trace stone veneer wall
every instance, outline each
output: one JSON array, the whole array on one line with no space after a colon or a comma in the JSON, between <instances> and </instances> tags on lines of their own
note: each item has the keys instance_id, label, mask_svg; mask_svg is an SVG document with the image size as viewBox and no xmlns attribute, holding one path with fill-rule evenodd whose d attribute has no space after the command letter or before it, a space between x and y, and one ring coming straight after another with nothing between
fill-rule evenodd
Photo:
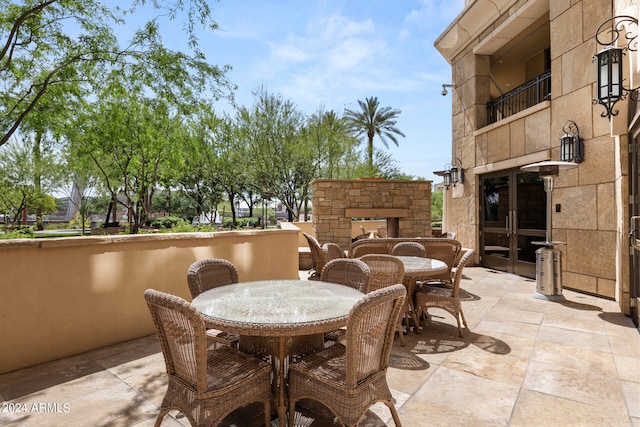
<instances>
[{"instance_id":1,"label":"stone veneer wall","mask_svg":"<svg viewBox=\"0 0 640 427\"><path fill-rule=\"evenodd\" d=\"M624 103L615 104L622 111L611 122L599 116L604 109L591 103L595 87L595 69L591 59L596 50L594 36L596 29L607 17L631 14L625 8L633 4L637 11L638 1L608 0L572 1L517 1L498 0L491 2L468 2L467 6L476 9L466 17L495 15L491 22L476 21L473 26L466 23L463 28L472 36L466 41L458 38L454 47L442 41L438 46L455 55L446 58L452 65L452 81L456 87L452 90L452 157L460 158L465 169L465 183L445 192L445 230L457 232L457 238L464 246L476 249L481 255L479 179L482 175L497 171L514 169L538 161L559 159L563 122L569 118L577 124L585 147L585 159L577 168L562 172L554 181L552 204L562 206L561 212L552 212L552 235L554 240L566 242L560 249L563 253L563 286L569 288L618 299L624 312L628 312L629 302L628 243L627 148L627 111ZM486 105L490 98L491 56L478 54L476 47L512 18L524 14L529 6L548 5L549 9L552 86L552 99L487 126ZM453 40L460 22L456 21L444 33Z\"/></svg>"},{"instance_id":2,"label":"stone veneer wall","mask_svg":"<svg viewBox=\"0 0 640 427\"><path fill-rule=\"evenodd\" d=\"M381 180L377 179L343 180L317 179L312 182L313 225L315 235L320 243L333 242L345 249L351 244L351 218L347 210L366 209L373 213L384 214L371 216L383 216L390 213L395 215L393 209L405 216L398 217L398 237L420 237L431 236L431 181L415 180Z\"/></svg>"}]
</instances>

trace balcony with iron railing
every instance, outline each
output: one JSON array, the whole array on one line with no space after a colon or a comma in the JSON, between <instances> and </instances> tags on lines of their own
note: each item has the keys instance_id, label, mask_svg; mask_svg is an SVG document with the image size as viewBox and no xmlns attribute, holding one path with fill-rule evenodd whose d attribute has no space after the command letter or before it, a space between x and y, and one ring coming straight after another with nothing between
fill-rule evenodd
<instances>
[{"instance_id":1,"label":"balcony with iron railing","mask_svg":"<svg viewBox=\"0 0 640 427\"><path fill-rule=\"evenodd\" d=\"M539 103L549 100L551 97L551 71L548 70L543 73L528 81L516 88L487 103L487 111L488 125L496 122L518 113Z\"/></svg>"}]
</instances>

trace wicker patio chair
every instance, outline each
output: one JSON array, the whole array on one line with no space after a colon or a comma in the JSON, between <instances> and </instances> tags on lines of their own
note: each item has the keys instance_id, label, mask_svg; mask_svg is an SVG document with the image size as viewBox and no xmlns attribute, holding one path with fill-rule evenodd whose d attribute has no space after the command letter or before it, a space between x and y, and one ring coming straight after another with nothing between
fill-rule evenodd
<instances>
[{"instance_id":1,"label":"wicker patio chair","mask_svg":"<svg viewBox=\"0 0 640 427\"><path fill-rule=\"evenodd\" d=\"M321 247L326 256L327 262L333 259L346 258L346 255L343 249L339 245L335 243L330 242L325 244Z\"/></svg>"},{"instance_id":2,"label":"wicker patio chair","mask_svg":"<svg viewBox=\"0 0 640 427\"><path fill-rule=\"evenodd\" d=\"M159 427L166 414L172 410L180 410L193 426L216 426L230 413L240 407L253 402L262 402L264 406L264 415L265 425L270 425L271 392L271 366L267 363L230 347L222 347L208 350L203 316L189 303L181 298L154 290L148 289L144 295L154 323L164 356L168 378L168 386L154 426Z\"/></svg>"},{"instance_id":3,"label":"wicker patio chair","mask_svg":"<svg viewBox=\"0 0 640 427\"><path fill-rule=\"evenodd\" d=\"M227 260L214 258L210 258L194 262L189 268L187 274L187 281L192 298L194 298L203 292L216 287L221 286L238 283L238 273L234 264ZM231 334L211 327L207 331L207 336L212 343L217 344L222 344L235 347L238 345L239 335Z\"/></svg>"},{"instance_id":4,"label":"wicker patio chair","mask_svg":"<svg viewBox=\"0 0 640 427\"><path fill-rule=\"evenodd\" d=\"M364 293L368 293L369 287L370 275L371 275L369 267L365 263L358 259L339 258L328 262L323 269L320 277L322 281L330 282L352 287ZM345 328L335 330L324 333L324 346L339 342L345 337Z\"/></svg>"},{"instance_id":5,"label":"wicker patio chair","mask_svg":"<svg viewBox=\"0 0 640 427\"><path fill-rule=\"evenodd\" d=\"M473 255L474 251L469 248L462 257L456 268L452 286L450 287L444 284L430 284L421 286L417 291L415 297L415 306L418 313L425 312L430 322L430 316L426 313L429 308L439 308L447 311L455 317L458 325L459 336L463 336L461 325L461 320L467 330L468 328L464 315L459 295L460 284L464 268Z\"/></svg>"},{"instance_id":6,"label":"wicker patio chair","mask_svg":"<svg viewBox=\"0 0 640 427\"><path fill-rule=\"evenodd\" d=\"M426 257L426 251L424 245L417 242L408 241L406 242L401 242L395 245L392 249L391 254L395 256L407 256Z\"/></svg>"},{"instance_id":7,"label":"wicker patio chair","mask_svg":"<svg viewBox=\"0 0 640 427\"><path fill-rule=\"evenodd\" d=\"M340 258L329 261L324 267L321 272L320 278L323 281L341 284L357 289L366 294L369 289L370 271L368 266L359 259Z\"/></svg>"},{"instance_id":8,"label":"wicker patio chair","mask_svg":"<svg viewBox=\"0 0 640 427\"><path fill-rule=\"evenodd\" d=\"M425 281L429 283L440 283L452 285L453 275L452 271L461 249L461 244L458 240L443 238L432 238L424 242L426 257L443 261L448 266L448 271L438 275L425 278Z\"/></svg>"},{"instance_id":9,"label":"wicker patio chair","mask_svg":"<svg viewBox=\"0 0 640 427\"><path fill-rule=\"evenodd\" d=\"M354 241L348 248L348 258L358 258L367 254L390 254L392 243L388 239L376 238L370 239L362 239Z\"/></svg>"},{"instance_id":10,"label":"wicker patio chair","mask_svg":"<svg viewBox=\"0 0 640 427\"><path fill-rule=\"evenodd\" d=\"M403 285L398 284L369 293L354 305L350 313L347 325L347 338L346 345L338 344L325 348L321 352L306 356L291 364L289 368L289 411L293 414L297 400L307 398L319 401L333 412L344 426L356 426L372 404L382 402L390 409L396 427L402 426L386 379L395 328L400 315L407 291ZM289 427L293 427L293 417L289 417Z\"/></svg>"},{"instance_id":11,"label":"wicker patio chair","mask_svg":"<svg viewBox=\"0 0 640 427\"><path fill-rule=\"evenodd\" d=\"M324 266L327 262L327 256L322 247L318 241L315 237L303 232L303 234L307 241L311 252L312 260L312 267L313 271L309 279L318 280L321 271Z\"/></svg>"},{"instance_id":12,"label":"wicker patio chair","mask_svg":"<svg viewBox=\"0 0 640 427\"><path fill-rule=\"evenodd\" d=\"M402 284L404 281L404 265L397 257L383 254L368 254L361 257L360 260L369 266L370 271L369 288L369 292L373 291L396 284ZM410 314L409 310L408 299L405 299L403 310L403 314L399 318L397 328L399 335L401 346L405 346L403 327L402 324L403 320L409 321Z\"/></svg>"}]
</instances>

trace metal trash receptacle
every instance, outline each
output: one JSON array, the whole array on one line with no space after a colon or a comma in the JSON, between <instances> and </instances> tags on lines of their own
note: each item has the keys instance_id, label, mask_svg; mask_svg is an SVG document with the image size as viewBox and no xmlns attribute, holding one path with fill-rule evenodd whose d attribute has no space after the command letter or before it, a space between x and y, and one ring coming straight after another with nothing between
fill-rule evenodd
<instances>
[{"instance_id":1,"label":"metal trash receptacle","mask_svg":"<svg viewBox=\"0 0 640 427\"><path fill-rule=\"evenodd\" d=\"M541 299L546 299L551 300L564 298L562 294L562 252L552 247L544 247L536 250L536 282L537 288L534 297Z\"/></svg>"}]
</instances>

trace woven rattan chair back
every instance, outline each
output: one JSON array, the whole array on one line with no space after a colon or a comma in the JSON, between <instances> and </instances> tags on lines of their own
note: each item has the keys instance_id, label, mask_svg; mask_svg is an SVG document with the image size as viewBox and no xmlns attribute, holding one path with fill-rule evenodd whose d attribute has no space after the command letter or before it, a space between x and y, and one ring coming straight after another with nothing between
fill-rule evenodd
<instances>
[{"instance_id":1,"label":"woven rattan chair back","mask_svg":"<svg viewBox=\"0 0 640 427\"><path fill-rule=\"evenodd\" d=\"M187 280L190 292L193 298L210 289L221 286L238 283L238 273L234 264L227 260L214 258L210 258L194 262L189 268L187 274ZM237 334L233 334L213 328L207 328L207 338L215 345L220 344L237 347L239 337Z\"/></svg>"},{"instance_id":2,"label":"woven rattan chair back","mask_svg":"<svg viewBox=\"0 0 640 427\"><path fill-rule=\"evenodd\" d=\"M327 261L326 255L317 239L313 236L303 232L303 234L307 241L311 252L312 260L312 264L314 272L313 275L319 275Z\"/></svg>"},{"instance_id":3,"label":"woven rattan chair back","mask_svg":"<svg viewBox=\"0 0 640 427\"><path fill-rule=\"evenodd\" d=\"M350 313L346 329L347 342L346 346L338 344L327 348L318 353L306 356L290 365L289 382L290 412L295 410L296 401L302 398L309 398L319 401L332 410L342 424L348 426L357 426L369 407L377 402L382 402L390 409L396 427L401 425L386 378L395 329L406 295L406 289L401 283L369 293L355 304ZM289 427L294 427L293 418L289 418Z\"/></svg>"},{"instance_id":4,"label":"woven rattan chair back","mask_svg":"<svg viewBox=\"0 0 640 427\"><path fill-rule=\"evenodd\" d=\"M324 244L322 248L326 255L327 262L333 259L345 258L346 255L343 249L339 245L335 243L330 242Z\"/></svg>"},{"instance_id":5,"label":"woven rattan chair back","mask_svg":"<svg viewBox=\"0 0 640 427\"><path fill-rule=\"evenodd\" d=\"M383 254L367 254L358 259L369 266L370 274L368 291L370 292L399 283L402 284L404 280L404 265L397 257Z\"/></svg>"},{"instance_id":6,"label":"woven rattan chair back","mask_svg":"<svg viewBox=\"0 0 640 427\"><path fill-rule=\"evenodd\" d=\"M426 252L426 257L443 261L448 266L448 271L440 275L434 276L429 278L429 281L433 281L451 284L452 282L452 270L455 266L455 263L461 250L461 245L459 241L453 239L439 238L433 238L425 242L424 245Z\"/></svg>"},{"instance_id":7,"label":"woven rattan chair back","mask_svg":"<svg viewBox=\"0 0 640 427\"><path fill-rule=\"evenodd\" d=\"M320 277L322 281L337 283L357 289L366 294L369 288L370 270L367 264L358 259L339 258L329 261L322 270Z\"/></svg>"},{"instance_id":8,"label":"woven rattan chair back","mask_svg":"<svg viewBox=\"0 0 640 427\"><path fill-rule=\"evenodd\" d=\"M165 415L171 410L178 410L184 414L193 426L206 426L217 425L232 411L249 403L260 401L264 404L266 425L270 423L271 375L270 364L229 347L208 350L203 316L189 303L181 298L154 290L148 289L144 294L160 343L165 361L169 381L167 391L163 400L155 425L159 427Z\"/></svg>"},{"instance_id":9,"label":"woven rattan chair back","mask_svg":"<svg viewBox=\"0 0 640 427\"><path fill-rule=\"evenodd\" d=\"M401 313L407 289L401 284L397 284L371 292L356 304L351 310L347 324L346 377L347 387L354 388L369 376L387 369L394 338L395 326Z\"/></svg>"},{"instance_id":10,"label":"woven rattan chair back","mask_svg":"<svg viewBox=\"0 0 640 427\"><path fill-rule=\"evenodd\" d=\"M425 312L430 308L439 308L447 311L455 317L457 321L459 336L463 336L461 325L461 320L467 330L468 328L462 309L462 306L459 295L460 291L460 285L465 267L474 254L473 250L469 249L464 254L460 260L456 268L452 285L451 287L439 285L423 285L416 293L415 302L416 300L416 309L419 313Z\"/></svg>"},{"instance_id":11,"label":"woven rattan chair back","mask_svg":"<svg viewBox=\"0 0 640 427\"><path fill-rule=\"evenodd\" d=\"M358 258L369 266L370 271L369 288L369 292L373 291L397 284L402 284L404 281L404 264L397 257L383 254L368 254ZM405 347L405 343L402 322L404 315L399 318L397 328L399 335L401 345ZM407 312L408 308L407 303L406 299L403 313Z\"/></svg>"},{"instance_id":12,"label":"woven rattan chair back","mask_svg":"<svg viewBox=\"0 0 640 427\"><path fill-rule=\"evenodd\" d=\"M238 273L234 264L229 261L224 259L211 258L197 261L190 266L187 273L187 279L189 288L192 298L194 298L205 291L216 287L231 284L238 283Z\"/></svg>"},{"instance_id":13,"label":"woven rattan chair back","mask_svg":"<svg viewBox=\"0 0 640 427\"><path fill-rule=\"evenodd\" d=\"M416 242L408 241L410 242L401 242L395 245L392 250L391 254L395 256L407 256L426 257L426 251L424 245L420 243Z\"/></svg>"},{"instance_id":14,"label":"woven rattan chair back","mask_svg":"<svg viewBox=\"0 0 640 427\"><path fill-rule=\"evenodd\" d=\"M369 254L390 254L391 244L388 239L381 239L374 238L370 239L361 239L354 242L349 246L348 250L348 254L349 258L358 258L364 255Z\"/></svg>"}]
</instances>

